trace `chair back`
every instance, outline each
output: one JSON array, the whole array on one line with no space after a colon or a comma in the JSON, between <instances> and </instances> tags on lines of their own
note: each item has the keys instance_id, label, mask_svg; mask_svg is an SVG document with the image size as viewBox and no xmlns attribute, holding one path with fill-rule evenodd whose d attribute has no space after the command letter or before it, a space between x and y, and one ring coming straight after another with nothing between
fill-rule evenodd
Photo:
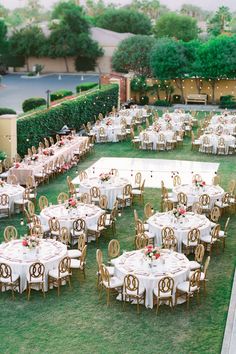
<instances>
[{"instance_id":1,"label":"chair back","mask_svg":"<svg viewBox=\"0 0 236 354\"><path fill-rule=\"evenodd\" d=\"M214 240L219 238L220 226L220 224L216 224L212 230L211 233L212 237Z\"/></svg>"},{"instance_id":2,"label":"chair back","mask_svg":"<svg viewBox=\"0 0 236 354\"><path fill-rule=\"evenodd\" d=\"M194 287L195 287L199 288L200 284L201 271L202 270L198 269L194 271L190 278L189 283L189 292L191 292L191 288Z\"/></svg>"},{"instance_id":3,"label":"chair back","mask_svg":"<svg viewBox=\"0 0 236 354\"><path fill-rule=\"evenodd\" d=\"M52 219L51 217L48 221L49 226L50 230L51 231L56 232L60 231L60 223L58 219L54 217Z\"/></svg>"},{"instance_id":4,"label":"chair back","mask_svg":"<svg viewBox=\"0 0 236 354\"><path fill-rule=\"evenodd\" d=\"M167 226L163 228L161 232L162 238L165 237L175 236L174 231L175 230L171 227Z\"/></svg>"},{"instance_id":5,"label":"chair back","mask_svg":"<svg viewBox=\"0 0 236 354\"><path fill-rule=\"evenodd\" d=\"M0 197L0 206L7 207L9 206L9 196L6 194L1 194Z\"/></svg>"},{"instance_id":6,"label":"chair back","mask_svg":"<svg viewBox=\"0 0 236 354\"><path fill-rule=\"evenodd\" d=\"M68 245L70 241L69 232L68 228L66 227L62 227L60 231L60 242L61 242L66 245Z\"/></svg>"},{"instance_id":7,"label":"chair back","mask_svg":"<svg viewBox=\"0 0 236 354\"><path fill-rule=\"evenodd\" d=\"M110 275L108 270L104 264L102 264L99 269L101 276L103 284L104 282L109 288L110 284Z\"/></svg>"},{"instance_id":8,"label":"chair back","mask_svg":"<svg viewBox=\"0 0 236 354\"><path fill-rule=\"evenodd\" d=\"M210 256L208 256L205 262L203 272L206 279L206 277L207 271L209 266L210 260Z\"/></svg>"},{"instance_id":9,"label":"chair back","mask_svg":"<svg viewBox=\"0 0 236 354\"><path fill-rule=\"evenodd\" d=\"M28 211L28 212L31 218L34 214L35 216L35 206L33 202L29 200L28 203L28 209L27 207Z\"/></svg>"},{"instance_id":10,"label":"chair back","mask_svg":"<svg viewBox=\"0 0 236 354\"><path fill-rule=\"evenodd\" d=\"M85 236L86 235L82 234L78 237L78 248L81 252L85 246L86 242Z\"/></svg>"},{"instance_id":11,"label":"chair back","mask_svg":"<svg viewBox=\"0 0 236 354\"><path fill-rule=\"evenodd\" d=\"M141 234L144 233L145 229L144 231L144 225L142 221L143 220L137 219L136 222L136 232L137 234Z\"/></svg>"},{"instance_id":12,"label":"chair back","mask_svg":"<svg viewBox=\"0 0 236 354\"><path fill-rule=\"evenodd\" d=\"M152 203L146 203L144 207L144 214L146 219L150 218L153 214L154 212L153 208L151 204Z\"/></svg>"},{"instance_id":13,"label":"chair back","mask_svg":"<svg viewBox=\"0 0 236 354\"><path fill-rule=\"evenodd\" d=\"M196 248L195 249L195 261L201 264L203 260L205 251L204 245L202 244L198 244Z\"/></svg>"},{"instance_id":14,"label":"chair back","mask_svg":"<svg viewBox=\"0 0 236 354\"><path fill-rule=\"evenodd\" d=\"M11 265L9 265L5 263L0 263L0 280L1 278L6 279L10 279L10 282L12 282L12 270L10 266Z\"/></svg>"},{"instance_id":15,"label":"chair back","mask_svg":"<svg viewBox=\"0 0 236 354\"><path fill-rule=\"evenodd\" d=\"M14 185L16 185L18 181L16 175L12 174L13 175L8 176L8 183Z\"/></svg>"},{"instance_id":16,"label":"chair back","mask_svg":"<svg viewBox=\"0 0 236 354\"><path fill-rule=\"evenodd\" d=\"M69 199L69 195L67 193L63 192L62 192L58 194L57 200L58 204L63 204Z\"/></svg>"},{"instance_id":17,"label":"chair back","mask_svg":"<svg viewBox=\"0 0 236 354\"><path fill-rule=\"evenodd\" d=\"M76 233L80 233L85 232L86 226L85 220L81 218L76 219L73 223L72 234L75 235Z\"/></svg>"},{"instance_id":18,"label":"chair back","mask_svg":"<svg viewBox=\"0 0 236 354\"><path fill-rule=\"evenodd\" d=\"M202 214L202 206L200 202L194 202L192 206L192 212L198 214Z\"/></svg>"},{"instance_id":19,"label":"chair back","mask_svg":"<svg viewBox=\"0 0 236 354\"><path fill-rule=\"evenodd\" d=\"M106 210L108 206L108 199L106 195L101 195L99 199L99 206L101 209L105 209Z\"/></svg>"},{"instance_id":20,"label":"chair back","mask_svg":"<svg viewBox=\"0 0 236 354\"><path fill-rule=\"evenodd\" d=\"M188 199L186 194L182 192L179 192L177 195L177 199L178 203L185 205L187 205Z\"/></svg>"},{"instance_id":21,"label":"chair back","mask_svg":"<svg viewBox=\"0 0 236 354\"><path fill-rule=\"evenodd\" d=\"M165 250L166 249L176 250L177 244L177 239L175 235L171 234L167 234L162 236L162 246Z\"/></svg>"},{"instance_id":22,"label":"chair back","mask_svg":"<svg viewBox=\"0 0 236 354\"><path fill-rule=\"evenodd\" d=\"M42 283L44 281L45 269L45 265L40 262L36 262L32 264L31 264L29 268L29 275L30 281L34 280L35 279L39 280L41 278Z\"/></svg>"},{"instance_id":23,"label":"chair back","mask_svg":"<svg viewBox=\"0 0 236 354\"><path fill-rule=\"evenodd\" d=\"M79 178L80 182L83 181L83 180L88 178L88 176L86 172L87 171L81 170L79 173Z\"/></svg>"},{"instance_id":24,"label":"chair back","mask_svg":"<svg viewBox=\"0 0 236 354\"><path fill-rule=\"evenodd\" d=\"M141 172L137 172L135 175L135 184L140 186L141 184L142 179L142 175Z\"/></svg>"},{"instance_id":25,"label":"chair back","mask_svg":"<svg viewBox=\"0 0 236 354\"><path fill-rule=\"evenodd\" d=\"M38 224L34 225L33 225L31 229L30 227L30 235L35 236L39 238L43 238L44 233L42 225Z\"/></svg>"},{"instance_id":26,"label":"chair back","mask_svg":"<svg viewBox=\"0 0 236 354\"><path fill-rule=\"evenodd\" d=\"M192 229L188 232L187 239L187 246L190 246L191 243L199 243L200 239L200 230L198 228L194 228Z\"/></svg>"},{"instance_id":27,"label":"chair back","mask_svg":"<svg viewBox=\"0 0 236 354\"><path fill-rule=\"evenodd\" d=\"M60 278L61 274L62 274L66 272L70 273L70 269L71 261L70 257L67 256L63 258L60 262L58 266L58 275Z\"/></svg>"},{"instance_id":28,"label":"chair back","mask_svg":"<svg viewBox=\"0 0 236 354\"><path fill-rule=\"evenodd\" d=\"M123 197L132 196L132 188L131 184L128 184L124 186L123 191Z\"/></svg>"},{"instance_id":29,"label":"chair back","mask_svg":"<svg viewBox=\"0 0 236 354\"><path fill-rule=\"evenodd\" d=\"M32 176L30 174L28 177L27 175L26 182L26 187L30 189L32 189L34 186L34 181Z\"/></svg>"},{"instance_id":30,"label":"chair back","mask_svg":"<svg viewBox=\"0 0 236 354\"><path fill-rule=\"evenodd\" d=\"M82 251L80 258L80 264L82 268L84 267L86 263L87 249L87 245L85 245L82 250L81 253Z\"/></svg>"},{"instance_id":31,"label":"chair back","mask_svg":"<svg viewBox=\"0 0 236 354\"><path fill-rule=\"evenodd\" d=\"M175 187L181 185L181 179L179 175L174 175L173 180L173 186Z\"/></svg>"},{"instance_id":32,"label":"chair back","mask_svg":"<svg viewBox=\"0 0 236 354\"><path fill-rule=\"evenodd\" d=\"M149 240L148 236L145 235L145 233L141 234L138 234L135 238L135 245L137 250L145 248L147 245L148 247Z\"/></svg>"},{"instance_id":33,"label":"chair back","mask_svg":"<svg viewBox=\"0 0 236 354\"><path fill-rule=\"evenodd\" d=\"M210 196L207 194L202 194L201 196L200 194L199 201L200 202L202 206L209 206L210 202Z\"/></svg>"},{"instance_id":34,"label":"chair back","mask_svg":"<svg viewBox=\"0 0 236 354\"><path fill-rule=\"evenodd\" d=\"M96 259L98 267L98 269L99 269L103 262L103 255L101 250L99 249L97 249L96 252Z\"/></svg>"},{"instance_id":35,"label":"chair back","mask_svg":"<svg viewBox=\"0 0 236 354\"><path fill-rule=\"evenodd\" d=\"M9 242L13 240L16 240L18 236L18 234L17 229L13 226L7 226L4 230L4 240L5 242Z\"/></svg>"},{"instance_id":36,"label":"chair back","mask_svg":"<svg viewBox=\"0 0 236 354\"><path fill-rule=\"evenodd\" d=\"M40 195L39 202L39 206L41 212L44 208L48 207L49 203L47 197L43 195L41 197Z\"/></svg>"},{"instance_id":37,"label":"chair back","mask_svg":"<svg viewBox=\"0 0 236 354\"><path fill-rule=\"evenodd\" d=\"M172 277L166 276L159 280L158 285L158 296L160 296L164 294L167 294L171 296L173 295L174 285L174 279Z\"/></svg>"},{"instance_id":38,"label":"chair back","mask_svg":"<svg viewBox=\"0 0 236 354\"><path fill-rule=\"evenodd\" d=\"M94 186L90 188L90 194L91 198L100 198L101 193L99 188L95 186Z\"/></svg>"},{"instance_id":39,"label":"chair back","mask_svg":"<svg viewBox=\"0 0 236 354\"><path fill-rule=\"evenodd\" d=\"M80 198L80 200L81 202L86 204L90 204L91 200L90 194L88 193L83 193Z\"/></svg>"},{"instance_id":40,"label":"chair back","mask_svg":"<svg viewBox=\"0 0 236 354\"><path fill-rule=\"evenodd\" d=\"M110 241L108 245L108 255L109 259L115 258L119 256L120 254L120 244L118 240L114 239Z\"/></svg>"},{"instance_id":41,"label":"chair back","mask_svg":"<svg viewBox=\"0 0 236 354\"><path fill-rule=\"evenodd\" d=\"M216 222L217 223L219 219L221 214L220 209L219 207L215 206L211 209L210 218L212 222Z\"/></svg>"},{"instance_id":42,"label":"chair back","mask_svg":"<svg viewBox=\"0 0 236 354\"><path fill-rule=\"evenodd\" d=\"M127 274L124 279L124 291L126 294L130 294L130 292L135 293L133 294L139 295L139 280L135 275L131 274Z\"/></svg>"}]
</instances>

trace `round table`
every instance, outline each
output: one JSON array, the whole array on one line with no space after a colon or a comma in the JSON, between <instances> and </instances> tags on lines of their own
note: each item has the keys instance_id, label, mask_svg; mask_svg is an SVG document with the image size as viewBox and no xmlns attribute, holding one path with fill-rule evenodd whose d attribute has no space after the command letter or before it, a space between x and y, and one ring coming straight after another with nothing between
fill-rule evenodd
<instances>
[{"instance_id":1,"label":"round table","mask_svg":"<svg viewBox=\"0 0 236 354\"><path fill-rule=\"evenodd\" d=\"M236 116L231 114L226 114L228 115L215 115L211 118L210 123L211 124L223 124L223 125L227 124L231 124L231 123L235 124L236 122Z\"/></svg>"},{"instance_id":2,"label":"round table","mask_svg":"<svg viewBox=\"0 0 236 354\"><path fill-rule=\"evenodd\" d=\"M69 231L73 228L73 223L76 219L81 218L86 222L87 229L97 224L98 219L100 215L104 213L102 209L94 205L90 204L78 203L77 208L69 208L68 210L64 204L54 205L48 207L43 209L40 214L40 220L44 226L48 227L48 223L49 219L54 217L58 219L61 227L67 227Z\"/></svg>"},{"instance_id":3,"label":"round table","mask_svg":"<svg viewBox=\"0 0 236 354\"><path fill-rule=\"evenodd\" d=\"M201 236L208 235L211 229L211 224L209 220L205 215L195 214L191 212L186 212L185 217L181 217L177 220L173 215L172 211L168 212L160 213L159 212L155 214L146 221L149 225L149 231L155 235L154 239L154 243L157 247L162 245L162 238L161 233L163 228L167 226L172 227L174 230L175 235L178 241L178 251L181 252L182 250L182 241L187 240L187 236L189 231L194 228L199 228Z\"/></svg>"},{"instance_id":4,"label":"round table","mask_svg":"<svg viewBox=\"0 0 236 354\"><path fill-rule=\"evenodd\" d=\"M25 189L22 186L18 185L14 185L6 183L3 182L2 186L0 186L0 195L5 194L6 194L9 196L9 200L10 212L13 213L14 211L14 205L15 201L17 201L23 198L23 194Z\"/></svg>"},{"instance_id":5,"label":"round table","mask_svg":"<svg viewBox=\"0 0 236 354\"><path fill-rule=\"evenodd\" d=\"M123 255L111 261L115 266L114 275L121 279L124 279L125 275L132 273L137 277L146 290L145 306L151 308L153 307L153 290L157 285L161 278L168 276L172 277L174 280L174 288L173 301L174 299L175 289L177 285L181 282L185 281L188 277L190 269L189 261L185 255L175 252L167 250L161 250L160 254L161 254L160 258L152 263L152 267L150 267L150 262L145 259L144 250L137 250L139 251L125 252Z\"/></svg>"},{"instance_id":6,"label":"round table","mask_svg":"<svg viewBox=\"0 0 236 354\"><path fill-rule=\"evenodd\" d=\"M96 142L100 142L99 130L102 126L104 129L105 133L107 136L107 141L110 142L117 142L119 141L117 137L118 134L121 134L122 125L108 125L101 123L103 124L97 125L95 125L92 129L96 136Z\"/></svg>"},{"instance_id":7,"label":"round table","mask_svg":"<svg viewBox=\"0 0 236 354\"><path fill-rule=\"evenodd\" d=\"M171 113L167 113L163 114L162 119L166 120L166 119L170 118L170 123L174 124L173 123L173 122L177 123L180 122L185 123L183 122L189 123L189 122L191 123L193 119L192 115L188 113L185 113L173 112Z\"/></svg>"},{"instance_id":8,"label":"round table","mask_svg":"<svg viewBox=\"0 0 236 354\"><path fill-rule=\"evenodd\" d=\"M2 243L0 246L0 262L6 263L11 266L12 272L20 275L20 292L22 292L26 289L27 285L27 276L29 269L30 265L38 261L44 264L45 268L45 292L48 288L48 272L54 269L57 269L59 263L62 258L66 256L67 252L67 246L59 242L54 240L48 239L42 239L37 249L30 250L22 245L22 240L14 240L7 243Z\"/></svg>"},{"instance_id":9,"label":"round table","mask_svg":"<svg viewBox=\"0 0 236 354\"><path fill-rule=\"evenodd\" d=\"M233 134L235 133L236 125L236 121L233 125L233 123L221 124L211 124L207 127L207 131L217 133L218 131L222 131L224 133L230 132L228 133Z\"/></svg>"},{"instance_id":10,"label":"round table","mask_svg":"<svg viewBox=\"0 0 236 354\"><path fill-rule=\"evenodd\" d=\"M213 147L213 153L216 154L217 152L218 143L220 138L223 138L225 142L226 152L227 155L228 153L229 146L234 145L235 145L235 137L231 135L227 135L221 134L223 135L217 135L213 133L214 134L205 134L199 137L200 144L202 144L205 136L208 137L210 143ZM201 152L201 148L200 146L200 150Z\"/></svg>"},{"instance_id":11,"label":"round table","mask_svg":"<svg viewBox=\"0 0 236 354\"><path fill-rule=\"evenodd\" d=\"M184 185L177 186L173 188L173 197L174 201L177 201L177 194L181 192L185 193L187 195L188 201L187 206L192 206L193 203L199 201L199 197L203 194L208 194L210 197L210 208L212 208L217 200L221 201L222 197L224 194L224 190L218 184L217 186L211 185L206 185L203 187L195 187L194 185L188 184L182 184Z\"/></svg>"},{"instance_id":12,"label":"round table","mask_svg":"<svg viewBox=\"0 0 236 354\"><path fill-rule=\"evenodd\" d=\"M82 193L88 193L90 192L90 188L95 186L99 188L101 192L101 195L106 195L108 199L108 209L112 209L117 196L122 194L124 186L128 184L129 183L128 179L119 177L111 177L108 181L104 182L103 182L98 178L100 177L93 177L83 180L80 184L79 191Z\"/></svg>"},{"instance_id":13,"label":"round table","mask_svg":"<svg viewBox=\"0 0 236 354\"><path fill-rule=\"evenodd\" d=\"M161 131L157 132L153 130L148 130L148 129L141 133L140 133L139 137L142 143L143 139L143 133L146 132L149 138L149 142L152 142L153 144L153 150L156 150L157 148L157 142L158 144L160 134L163 134L165 138L165 141L172 141L175 132L172 130Z\"/></svg>"},{"instance_id":14,"label":"round table","mask_svg":"<svg viewBox=\"0 0 236 354\"><path fill-rule=\"evenodd\" d=\"M175 121L171 122L173 121L168 122L161 118L159 118L157 122L157 124L161 127L161 131L167 131L170 124L172 126L172 130L176 132L179 131L183 131L183 125L184 123L180 121L176 122Z\"/></svg>"}]
</instances>

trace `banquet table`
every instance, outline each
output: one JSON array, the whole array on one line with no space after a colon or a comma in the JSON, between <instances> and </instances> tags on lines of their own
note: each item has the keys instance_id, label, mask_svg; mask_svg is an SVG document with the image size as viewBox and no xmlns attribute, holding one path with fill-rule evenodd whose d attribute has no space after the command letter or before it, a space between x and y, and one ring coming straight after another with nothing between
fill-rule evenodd
<instances>
[{"instance_id":1,"label":"banquet table","mask_svg":"<svg viewBox=\"0 0 236 354\"><path fill-rule=\"evenodd\" d=\"M23 194L25 189L22 186L18 185L14 185L3 182L2 186L0 186L0 195L5 194L7 194L9 197L10 212L13 213L14 211L14 205L15 201L17 201L23 198Z\"/></svg>"},{"instance_id":2,"label":"banquet table","mask_svg":"<svg viewBox=\"0 0 236 354\"><path fill-rule=\"evenodd\" d=\"M187 236L189 231L194 228L199 228L201 236L208 235L211 229L211 224L209 220L205 215L195 214L191 212L186 212L185 217L181 217L178 219L176 219L171 210L170 212L156 213L146 221L149 225L149 230L154 236L154 244L157 246L161 246L162 242L162 238L161 233L163 228L167 226L172 227L174 230L175 235L178 241L178 252L182 252L182 244L183 240L187 240Z\"/></svg>"},{"instance_id":3,"label":"banquet table","mask_svg":"<svg viewBox=\"0 0 236 354\"><path fill-rule=\"evenodd\" d=\"M59 242L54 240L48 239L41 239L39 246L35 249L30 250L22 245L22 240L14 240L7 243L2 243L0 246L0 262L6 263L11 266L13 273L18 273L20 276L20 292L26 291L27 283L27 274L28 274L30 265L36 262L42 262L45 267L45 281L44 290L47 291L48 289L48 272L54 269L57 269L59 263L62 258L66 256L67 252L67 246Z\"/></svg>"},{"instance_id":4,"label":"banquet table","mask_svg":"<svg viewBox=\"0 0 236 354\"><path fill-rule=\"evenodd\" d=\"M210 123L211 124L224 124L222 125L229 124L236 124L236 115L228 114L224 114L226 115L215 115L211 118Z\"/></svg>"},{"instance_id":5,"label":"banquet table","mask_svg":"<svg viewBox=\"0 0 236 354\"><path fill-rule=\"evenodd\" d=\"M224 196L224 192L223 188L218 185L214 186L215 185L206 185L203 187L197 187L193 185L189 184L184 184L174 187L173 188L173 199L176 203L177 199L177 194L181 192L185 193L187 195L188 201L187 206L192 206L193 203L199 201L199 197L203 194L208 194L210 197L210 207L211 209L214 205L216 201L221 201L223 194Z\"/></svg>"},{"instance_id":6,"label":"banquet table","mask_svg":"<svg viewBox=\"0 0 236 354\"><path fill-rule=\"evenodd\" d=\"M101 195L106 195L108 199L108 209L112 209L117 196L122 194L124 186L128 184L129 183L128 179L119 177L111 177L108 181L102 182L99 177L92 177L90 178L84 179L80 184L79 191L82 193L88 193L90 192L90 188L95 186L99 188L101 192Z\"/></svg>"},{"instance_id":7,"label":"banquet table","mask_svg":"<svg viewBox=\"0 0 236 354\"><path fill-rule=\"evenodd\" d=\"M115 125L115 123L109 124L107 124L102 122L98 125L93 126L92 130L96 137L96 142L101 142L99 132L99 130L102 126L104 129L105 133L107 136L107 141L110 142L117 142L119 141L117 135L120 134L121 134L122 125L120 124Z\"/></svg>"},{"instance_id":8,"label":"banquet table","mask_svg":"<svg viewBox=\"0 0 236 354\"><path fill-rule=\"evenodd\" d=\"M184 126L184 123L180 121L173 121L168 122L162 118L159 118L157 122L157 123L160 127L162 132L163 131L172 130L176 132L179 131L183 131L184 129L183 124ZM173 128L169 129L169 127L170 126ZM149 128L153 128L153 126L152 126Z\"/></svg>"},{"instance_id":9,"label":"banquet table","mask_svg":"<svg viewBox=\"0 0 236 354\"><path fill-rule=\"evenodd\" d=\"M159 140L160 134L163 134L165 138L165 141L170 141L173 139L174 135L175 132L171 130L161 131L157 132L148 128L151 130L146 129L145 132L147 134L149 138L149 142L153 142L153 150L156 150L157 148L157 144ZM139 136L140 139L142 143L142 149L143 147L143 134L144 132L141 132Z\"/></svg>"},{"instance_id":10,"label":"banquet table","mask_svg":"<svg viewBox=\"0 0 236 354\"><path fill-rule=\"evenodd\" d=\"M40 214L40 219L42 224L46 227L48 227L48 223L49 219L54 217L58 219L61 227L67 227L69 231L73 228L73 223L76 219L81 218L85 221L87 228L97 225L97 222L100 215L104 213L102 209L97 206L90 204L78 203L76 208L66 208L66 204L52 205L48 207L43 209Z\"/></svg>"},{"instance_id":11,"label":"banquet table","mask_svg":"<svg viewBox=\"0 0 236 354\"><path fill-rule=\"evenodd\" d=\"M169 118L170 119L170 123L182 123L186 122L187 123L191 123L193 119L192 115L188 113L178 112L172 112L170 113L164 113L161 119L165 120Z\"/></svg>"},{"instance_id":12,"label":"banquet table","mask_svg":"<svg viewBox=\"0 0 236 354\"><path fill-rule=\"evenodd\" d=\"M71 141L67 138L63 139L64 143L63 147L59 147L57 143L48 148L44 149L47 151L52 151L53 155L48 156L42 152L37 154L38 157L36 161L32 161L29 157L25 157L23 161L16 166L16 165L9 170L9 176L13 174L16 175L18 183L22 185L26 185L26 180L28 176L34 177L34 174L39 173L44 169L42 168L52 162L54 163L57 159L59 159L63 156L66 163L68 163L72 160L74 151L79 150L81 146L88 141L88 137L82 137L74 136Z\"/></svg>"},{"instance_id":13,"label":"banquet table","mask_svg":"<svg viewBox=\"0 0 236 354\"><path fill-rule=\"evenodd\" d=\"M232 135L235 134L236 130L236 122L234 123L216 124L209 124L206 130L209 132L217 133L218 132L222 132L224 134L228 133Z\"/></svg>"},{"instance_id":14,"label":"banquet table","mask_svg":"<svg viewBox=\"0 0 236 354\"><path fill-rule=\"evenodd\" d=\"M153 291L162 277L169 276L174 279L174 288L173 299L174 301L175 290L177 285L181 282L187 280L189 274L190 268L189 261L185 255L175 252L167 250L160 250L160 257L157 261L153 261L151 268L150 266L150 262L146 259L144 254L144 250L137 250L139 251L126 252L122 255L112 261L115 268L114 275L123 280L127 274L134 274L138 278L140 282L144 287L146 291L145 306L148 308L153 308Z\"/></svg>"},{"instance_id":15,"label":"banquet table","mask_svg":"<svg viewBox=\"0 0 236 354\"><path fill-rule=\"evenodd\" d=\"M226 154L228 154L229 146L234 145L235 145L235 137L231 135L227 135L223 134L219 135L213 133L211 134L203 134L203 135L199 137L200 144L204 143L203 142L203 140L205 136L208 137L210 144L212 144L213 148L213 153L216 154L219 141L220 138L223 138L225 142L226 152ZM201 151L201 144L200 146L199 151Z\"/></svg>"}]
</instances>

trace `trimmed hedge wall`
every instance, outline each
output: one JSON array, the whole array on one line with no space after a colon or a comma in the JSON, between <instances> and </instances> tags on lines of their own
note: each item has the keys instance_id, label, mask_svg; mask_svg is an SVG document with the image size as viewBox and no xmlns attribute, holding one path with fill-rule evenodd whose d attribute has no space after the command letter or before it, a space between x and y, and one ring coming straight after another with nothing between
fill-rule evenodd
<instances>
[{"instance_id":1,"label":"trimmed hedge wall","mask_svg":"<svg viewBox=\"0 0 236 354\"><path fill-rule=\"evenodd\" d=\"M58 106L49 109L44 111L39 111L34 114L27 117L22 117L17 120L18 153L23 157L26 153L28 148L33 145L38 146L39 142L43 140L43 138L51 135L56 131L60 130L65 124L70 127L77 129L77 130L81 128L82 124L86 124L88 121L93 122L95 116L97 117L99 113L105 114L111 111L113 106L117 106L118 98L118 85L114 84L104 86L99 90L79 96L77 99L70 101L64 102Z\"/></svg>"},{"instance_id":2,"label":"trimmed hedge wall","mask_svg":"<svg viewBox=\"0 0 236 354\"><path fill-rule=\"evenodd\" d=\"M51 93L50 97L51 101L54 101L59 100L65 97L73 95L73 92L69 90L65 89L62 89Z\"/></svg>"},{"instance_id":3,"label":"trimmed hedge wall","mask_svg":"<svg viewBox=\"0 0 236 354\"><path fill-rule=\"evenodd\" d=\"M76 86L76 92L79 93L81 92L79 91L86 91L96 87L97 85L98 87L98 83L90 82L86 82L88 83L79 84L81 85Z\"/></svg>"},{"instance_id":4,"label":"trimmed hedge wall","mask_svg":"<svg viewBox=\"0 0 236 354\"><path fill-rule=\"evenodd\" d=\"M39 107L43 105L46 105L46 100L43 98L38 97L34 97L32 98L26 99L22 104L22 108L24 112L27 112L34 109Z\"/></svg>"},{"instance_id":5,"label":"trimmed hedge wall","mask_svg":"<svg viewBox=\"0 0 236 354\"><path fill-rule=\"evenodd\" d=\"M16 114L16 113L13 109L2 107L4 108L0 108L0 115L11 114Z\"/></svg>"}]
</instances>

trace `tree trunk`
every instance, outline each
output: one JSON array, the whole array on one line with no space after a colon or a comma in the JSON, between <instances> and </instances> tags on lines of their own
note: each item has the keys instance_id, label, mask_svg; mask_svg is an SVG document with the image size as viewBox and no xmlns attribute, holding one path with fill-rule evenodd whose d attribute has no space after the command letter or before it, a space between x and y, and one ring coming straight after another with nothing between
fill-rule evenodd
<instances>
[{"instance_id":1,"label":"tree trunk","mask_svg":"<svg viewBox=\"0 0 236 354\"><path fill-rule=\"evenodd\" d=\"M176 84L179 89L180 89L181 95L181 103L184 103L184 95L183 86L183 82L182 78L177 78L176 80Z\"/></svg>"},{"instance_id":2,"label":"tree trunk","mask_svg":"<svg viewBox=\"0 0 236 354\"><path fill-rule=\"evenodd\" d=\"M29 69L29 61L27 56L25 59L27 70L27 72L31 71Z\"/></svg>"},{"instance_id":3,"label":"tree trunk","mask_svg":"<svg viewBox=\"0 0 236 354\"><path fill-rule=\"evenodd\" d=\"M198 93L199 95L201 92L201 83L199 78L195 78L195 82Z\"/></svg>"},{"instance_id":4,"label":"tree trunk","mask_svg":"<svg viewBox=\"0 0 236 354\"><path fill-rule=\"evenodd\" d=\"M210 82L212 90L212 98L211 103L214 104L215 104L215 89L216 81L212 79Z\"/></svg>"},{"instance_id":5,"label":"tree trunk","mask_svg":"<svg viewBox=\"0 0 236 354\"><path fill-rule=\"evenodd\" d=\"M67 74L69 72L68 61L67 62L67 57L64 57L65 65Z\"/></svg>"}]
</instances>

